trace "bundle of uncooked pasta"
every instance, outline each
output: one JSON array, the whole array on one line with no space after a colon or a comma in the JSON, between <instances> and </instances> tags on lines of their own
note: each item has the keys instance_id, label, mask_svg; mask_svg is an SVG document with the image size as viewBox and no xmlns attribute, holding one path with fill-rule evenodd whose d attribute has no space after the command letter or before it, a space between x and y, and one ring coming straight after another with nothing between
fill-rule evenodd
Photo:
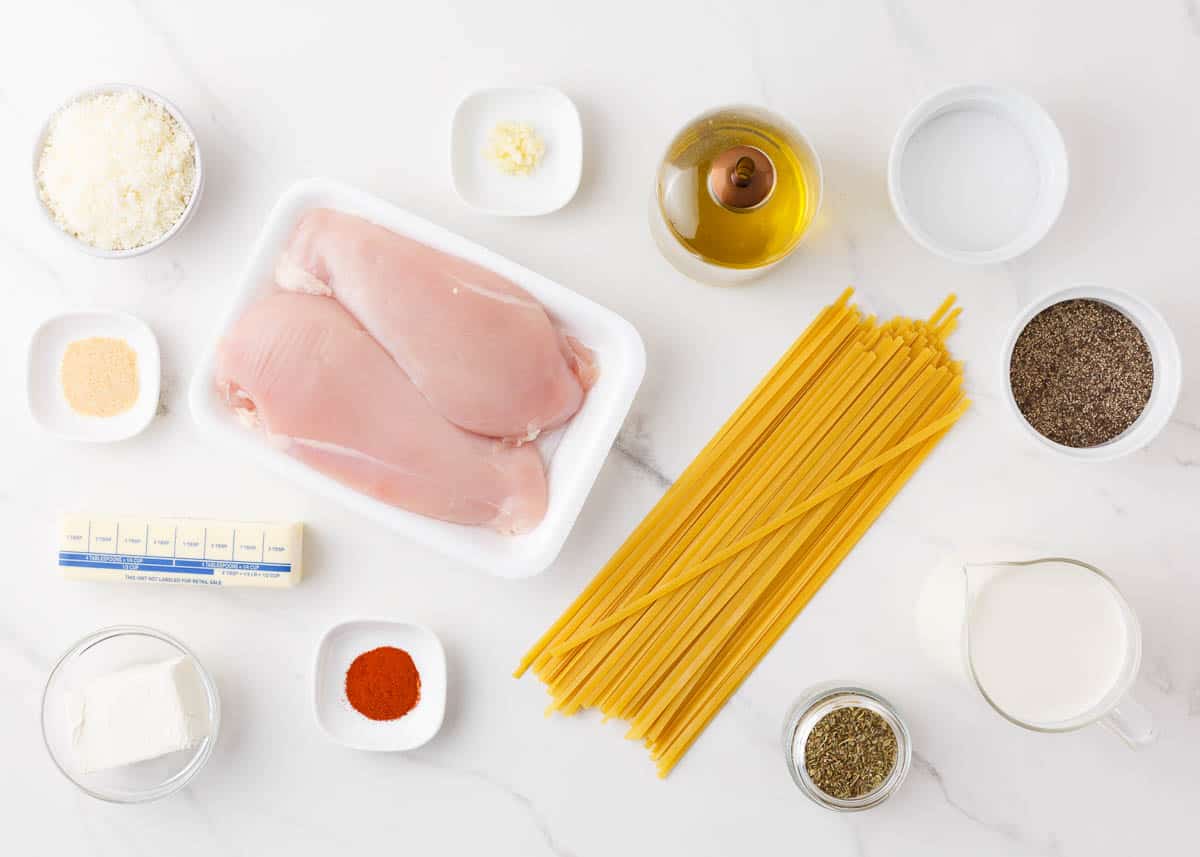
<instances>
[{"instance_id":1,"label":"bundle of uncooked pasta","mask_svg":"<svg viewBox=\"0 0 1200 857\"><path fill-rule=\"evenodd\" d=\"M969 405L962 391L962 365L952 360L945 344L959 313L952 296L927 320L896 318L882 325L849 303L849 289L814 320L573 603L525 655L515 675L532 668L554 698L549 709L570 715L587 706L630 722L628 737L645 741L662 777L666 775Z\"/></svg>"}]
</instances>

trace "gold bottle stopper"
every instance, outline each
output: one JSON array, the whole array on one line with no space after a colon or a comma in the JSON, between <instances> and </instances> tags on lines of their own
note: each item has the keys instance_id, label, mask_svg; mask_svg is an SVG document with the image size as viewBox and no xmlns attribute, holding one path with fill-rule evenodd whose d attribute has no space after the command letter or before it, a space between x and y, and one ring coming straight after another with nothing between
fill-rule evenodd
<instances>
[{"instance_id":1,"label":"gold bottle stopper","mask_svg":"<svg viewBox=\"0 0 1200 857\"><path fill-rule=\"evenodd\" d=\"M745 145L730 147L712 161L708 177L709 192L722 207L735 211L749 211L765 203L770 197L775 187L775 167L768 155L756 147Z\"/></svg>"}]
</instances>

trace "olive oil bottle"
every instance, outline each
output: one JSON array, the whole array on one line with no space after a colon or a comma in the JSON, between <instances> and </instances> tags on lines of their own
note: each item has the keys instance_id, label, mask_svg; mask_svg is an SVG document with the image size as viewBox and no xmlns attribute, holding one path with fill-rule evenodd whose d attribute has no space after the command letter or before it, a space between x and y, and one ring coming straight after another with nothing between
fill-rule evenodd
<instances>
[{"instance_id":1,"label":"olive oil bottle","mask_svg":"<svg viewBox=\"0 0 1200 857\"><path fill-rule=\"evenodd\" d=\"M728 107L709 112L693 120L672 140L659 166L651 212L652 231L665 256L680 270L698 280L721 284L743 283L777 263L795 248L813 221L820 204L822 178L818 156L802 135L784 120L759 107Z\"/></svg>"}]
</instances>

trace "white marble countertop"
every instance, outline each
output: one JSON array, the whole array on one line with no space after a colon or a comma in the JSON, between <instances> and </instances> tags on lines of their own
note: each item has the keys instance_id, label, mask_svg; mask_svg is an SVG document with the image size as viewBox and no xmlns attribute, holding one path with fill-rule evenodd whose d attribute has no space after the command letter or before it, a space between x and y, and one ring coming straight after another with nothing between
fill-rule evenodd
<instances>
[{"instance_id":1,"label":"white marble countertop","mask_svg":"<svg viewBox=\"0 0 1200 857\"><path fill-rule=\"evenodd\" d=\"M221 855L387 853L597 856L606 854L1125 855L1194 850L1200 771L1200 583L1196 544L1200 478L1200 385L1188 375L1175 420L1147 450L1113 464L1087 467L1047 456L1019 435L997 397L996 350L1011 318L1032 296L1088 280L1142 293L1171 320L1189 368L1200 364L1197 227L1200 222L1200 10L1194 0L1119 3L793 2L427 3L39 2L8 7L0 35L0 256L8 300L0 319L3 434L0 532L8 559L0 590L0 832L6 853ZM326 174L373 191L580 291L631 319L646 340L650 369L631 416L558 562L540 578L511 583L464 570L252 465L211 451L188 417L183 387L269 206L292 180ZM759 667L667 782L658 782L642 748L591 717L543 720L541 684L509 677L524 647L569 601L811 316L850 282L882 312L926 313L951 289L961 294L966 316L952 347L966 360L975 406ZM1160 742L1135 754L1099 726L1057 737L1021 731L937 676L916 647L912 607L923 577L944 556L973 557L1001 540L1022 553L1077 555L1111 572L1142 617L1146 652L1137 692L1159 721ZM893 131L909 107L936 87L974 81L1006 83L1039 99L1059 122L1071 155L1071 188L1062 218L1041 246L1009 265L968 269L925 253L899 227L887 202L884 166ZM100 626L123 622L155 625L187 641L216 676L224 697L224 732L209 766L187 790L154 806L112 807L81 795L50 764L38 733L40 693L50 665L76 639ZM701 109L736 100L758 101L793 118L825 158L828 203L809 243L761 284L740 291L700 287L660 259L646 228L646 200L659 151L676 128ZM128 262L101 262L71 251L38 219L28 177L32 132L71 91L108 79L136 82L166 94L190 117L205 150L208 184L197 218L163 250ZM51 559L55 513L66 508L307 521L312 577L291 592L221 591L63 583ZM24 408L24 348L34 326L49 313L86 305L119 307L143 317L160 336L164 366L162 415L137 439L107 447L64 444L38 431ZM363 754L332 745L315 726L310 703L314 643L330 623L368 613L427 622L447 644L451 677L447 722L435 741L410 754ZM544 219L504 220L471 213L450 190L448 119L458 98L473 86L511 81L552 83L577 101L586 130L583 186L569 207ZM908 716L918 756L908 783L893 800L868 814L837 816L809 804L788 780L777 738L788 705L808 684L850 678L883 692Z\"/></svg>"}]
</instances>

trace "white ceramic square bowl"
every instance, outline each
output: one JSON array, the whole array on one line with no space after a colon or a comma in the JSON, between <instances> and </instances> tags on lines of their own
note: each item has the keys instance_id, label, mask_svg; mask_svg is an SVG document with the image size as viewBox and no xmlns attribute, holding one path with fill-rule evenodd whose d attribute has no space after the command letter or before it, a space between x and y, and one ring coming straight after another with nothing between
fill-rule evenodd
<instances>
[{"instance_id":1,"label":"white ceramic square bowl","mask_svg":"<svg viewBox=\"0 0 1200 857\"><path fill-rule=\"evenodd\" d=\"M211 436L309 489L337 499L354 510L456 560L505 578L534 576L550 565L561 550L631 405L646 368L643 342L631 324L611 311L566 288L457 235L357 189L321 178L301 181L286 192L274 208L237 283L236 292L213 339L202 356L189 390L190 406L196 420ZM251 303L271 290L274 260L301 214L314 207L328 207L350 212L450 254L459 256L503 275L532 294L565 329L595 352L600 374L579 412L564 428L539 438L538 446L547 462L549 504L545 518L532 532L516 536L503 535L485 528L450 524L391 506L352 490L271 446L262 434L245 429L222 400L213 383L217 350L221 336Z\"/></svg>"},{"instance_id":2,"label":"white ceramic square bowl","mask_svg":"<svg viewBox=\"0 0 1200 857\"><path fill-rule=\"evenodd\" d=\"M321 727L332 739L354 749L377 751L400 751L414 749L428 742L439 730L444 717L447 689L447 674L445 654L440 641L431 630L421 625L381 619L361 619L341 623L328 630L319 643L314 672L314 700L316 719ZM373 721L352 708L345 692L345 677L353 661L361 654L385 646L403 649L411 656L420 678L420 694L417 704L408 714L392 721Z\"/></svg>"},{"instance_id":3,"label":"white ceramic square bowl","mask_svg":"<svg viewBox=\"0 0 1200 857\"><path fill-rule=\"evenodd\" d=\"M115 442L140 433L152 420L158 407L161 378L160 352L157 340L150 328L138 318L124 313L100 310L65 312L48 319L39 326L31 338L28 355L27 396L30 413L44 429L65 439L90 442ZM137 355L139 391L137 400L128 411L111 417L94 417L81 415L72 410L63 393L60 372L65 351L71 342L92 337L111 337L125 340Z\"/></svg>"},{"instance_id":4,"label":"white ceramic square bowl","mask_svg":"<svg viewBox=\"0 0 1200 857\"><path fill-rule=\"evenodd\" d=\"M534 216L550 213L564 206L575 194L581 180L583 149L581 120L574 104L564 93L549 87L501 87L475 91L464 98L454 114L451 136L451 169L455 190L464 202L490 214L514 216ZM491 130L497 123L506 121L528 123L545 142L546 150L540 162L529 175L507 175L496 168L484 155Z\"/></svg>"}]
</instances>

